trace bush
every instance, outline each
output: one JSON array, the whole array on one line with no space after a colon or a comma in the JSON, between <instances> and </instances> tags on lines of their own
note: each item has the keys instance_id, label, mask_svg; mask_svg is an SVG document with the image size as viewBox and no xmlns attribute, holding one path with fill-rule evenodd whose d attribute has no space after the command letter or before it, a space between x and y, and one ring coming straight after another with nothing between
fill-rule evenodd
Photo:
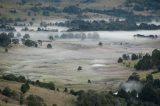
<instances>
[{"instance_id":1,"label":"bush","mask_svg":"<svg viewBox=\"0 0 160 106\"><path fill-rule=\"evenodd\" d=\"M47 48L52 48L52 46L53 45L49 44L48 43Z\"/></svg>"},{"instance_id":2,"label":"bush","mask_svg":"<svg viewBox=\"0 0 160 106\"><path fill-rule=\"evenodd\" d=\"M55 90L55 84L53 82L49 82L51 83L48 83L47 88L51 90Z\"/></svg>"},{"instance_id":3,"label":"bush","mask_svg":"<svg viewBox=\"0 0 160 106\"><path fill-rule=\"evenodd\" d=\"M68 88L66 88L65 87L64 92L68 92Z\"/></svg>"},{"instance_id":4,"label":"bush","mask_svg":"<svg viewBox=\"0 0 160 106\"><path fill-rule=\"evenodd\" d=\"M30 37L30 35L28 34L26 34L22 37L25 39L29 39Z\"/></svg>"},{"instance_id":5,"label":"bush","mask_svg":"<svg viewBox=\"0 0 160 106\"><path fill-rule=\"evenodd\" d=\"M124 60L129 60L130 59L129 55L125 54L123 54L122 57Z\"/></svg>"},{"instance_id":6,"label":"bush","mask_svg":"<svg viewBox=\"0 0 160 106\"><path fill-rule=\"evenodd\" d=\"M2 94L8 97L10 97L14 95L14 91L12 91L9 87L5 87L2 92Z\"/></svg>"},{"instance_id":7,"label":"bush","mask_svg":"<svg viewBox=\"0 0 160 106\"><path fill-rule=\"evenodd\" d=\"M80 66L76 69L79 71L82 70L82 66Z\"/></svg>"},{"instance_id":8,"label":"bush","mask_svg":"<svg viewBox=\"0 0 160 106\"><path fill-rule=\"evenodd\" d=\"M41 82L38 80L35 82L35 85L46 88L51 90L55 90L55 84L52 82L47 83Z\"/></svg>"},{"instance_id":9,"label":"bush","mask_svg":"<svg viewBox=\"0 0 160 106\"><path fill-rule=\"evenodd\" d=\"M11 40L12 36L8 34L8 35L5 33L1 33L0 36L0 46L5 47L7 47L10 43L11 45Z\"/></svg>"},{"instance_id":10,"label":"bush","mask_svg":"<svg viewBox=\"0 0 160 106\"><path fill-rule=\"evenodd\" d=\"M156 49L154 51L153 49L152 56L152 60L154 65L158 68L160 65L160 51Z\"/></svg>"},{"instance_id":11,"label":"bush","mask_svg":"<svg viewBox=\"0 0 160 106\"><path fill-rule=\"evenodd\" d=\"M138 55L134 54L131 55L131 60L137 60L138 59Z\"/></svg>"},{"instance_id":12,"label":"bush","mask_svg":"<svg viewBox=\"0 0 160 106\"><path fill-rule=\"evenodd\" d=\"M23 94L27 92L30 88L29 84L27 83L23 84L21 86L21 91Z\"/></svg>"},{"instance_id":13,"label":"bush","mask_svg":"<svg viewBox=\"0 0 160 106\"><path fill-rule=\"evenodd\" d=\"M118 63L122 63L123 61L122 57L121 59L120 57L118 60Z\"/></svg>"},{"instance_id":14,"label":"bush","mask_svg":"<svg viewBox=\"0 0 160 106\"><path fill-rule=\"evenodd\" d=\"M37 43L34 41L27 39L29 40L26 40L24 44L26 45L24 46L32 47L36 47Z\"/></svg>"},{"instance_id":15,"label":"bush","mask_svg":"<svg viewBox=\"0 0 160 106\"><path fill-rule=\"evenodd\" d=\"M31 95L27 97L27 100L28 104L27 102L28 106L46 106L46 103L45 105L44 100L40 97L35 95Z\"/></svg>"},{"instance_id":16,"label":"bush","mask_svg":"<svg viewBox=\"0 0 160 106\"><path fill-rule=\"evenodd\" d=\"M129 76L128 81L133 81L131 80L138 81L140 80L140 76L136 73L133 73L131 74L133 75Z\"/></svg>"},{"instance_id":17,"label":"bush","mask_svg":"<svg viewBox=\"0 0 160 106\"><path fill-rule=\"evenodd\" d=\"M10 75L3 75L2 78L6 80L15 81L17 80L17 77L14 75L12 74L8 74Z\"/></svg>"},{"instance_id":18,"label":"bush","mask_svg":"<svg viewBox=\"0 0 160 106\"><path fill-rule=\"evenodd\" d=\"M12 43L15 44L19 44L19 39L12 39Z\"/></svg>"},{"instance_id":19,"label":"bush","mask_svg":"<svg viewBox=\"0 0 160 106\"><path fill-rule=\"evenodd\" d=\"M103 46L103 43L101 42L98 43L99 46Z\"/></svg>"}]
</instances>

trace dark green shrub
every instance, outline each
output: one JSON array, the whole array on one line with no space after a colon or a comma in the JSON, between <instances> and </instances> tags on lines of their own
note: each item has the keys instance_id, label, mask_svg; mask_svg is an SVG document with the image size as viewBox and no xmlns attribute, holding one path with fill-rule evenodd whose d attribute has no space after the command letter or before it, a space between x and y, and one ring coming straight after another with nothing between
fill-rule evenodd
<instances>
[{"instance_id":1,"label":"dark green shrub","mask_svg":"<svg viewBox=\"0 0 160 106\"><path fill-rule=\"evenodd\" d=\"M47 48L52 48L52 46L53 45L49 44L48 43Z\"/></svg>"},{"instance_id":2,"label":"dark green shrub","mask_svg":"<svg viewBox=\"0 0 160 106\"><path fill-rule=\"evenodd\" d=\"M31 95L27 97L27 102L28 106L46 106L46 104L45 104L43 99L40 97L35 95Z\"/></svg>"},{"instance_id":3,"label":"dark green shrub","mask_svg":"<svg viewBox=\"0 0 160 106\"><path fill-rule=\"evenodd\" d=\"M27 92L30 88L29 84L27 83L23 84L21 86L21 91L23 94Z\"/></svg>"},{"instance_id":4,"label":"dark green shrub","mask_svg":"<svg viewBox=\"0 0 160 106\"><path fill-rule=\"evenodd\" d=\"M14 95L14 91L12 91L9 87L5 87L2 92L2 94L8 97L10 97Z\"/></svg>"},{"instance_id":5,"label":"dark green shrub","mask_svg":"<svg viewBox=\"0 0 160 106\"><path fill-rule=\"evenodd\" d=\"M120 57L118 60L118 63L122 63L123 61L124 60Z\"/></svg>"}]
</instances>

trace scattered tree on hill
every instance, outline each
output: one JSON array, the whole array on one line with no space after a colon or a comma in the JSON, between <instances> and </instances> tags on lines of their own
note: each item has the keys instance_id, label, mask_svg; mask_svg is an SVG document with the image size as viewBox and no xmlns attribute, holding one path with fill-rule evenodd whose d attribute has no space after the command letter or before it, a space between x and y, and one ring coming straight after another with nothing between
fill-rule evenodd
<instances>
[{"instance_id":1,"label":"scattered tree on hill","mask_svg":"<svg viewBox=\"0 0 160 106\"><path fill-rule=\"evenodd\" d=\"M144 55L146 56L142 56L144 57L140 60L139 60L137 64L135 64L134 68L137 70L148 70L153 68L153 66L152 57L148 54Z\"/></svg>"},{"instance_id":2,"label":"scattered tree on hill","mask_svg":"<svg viewBox=\"0 0 160 106\"><path fill-rule=\"evenodd\" d=\"M64 92L68 92L68 88L66 88L65 87Z\"/></svg>"},{"instance_id":3,"label":"scattered tree on hill","mask_svg":"<svg viewBox=\"0 0 160 106\"><path fill-rule=\"evenodd\" d=\"M22 84L21 87L21 91L24 95L30 88L30 87L27 81L26 83Z\"/></svg>"},{"instance_id":4,"label":"scattered tree on hill","mask_svg":"<svg viewBox=\"0 0 160 106\"><path fill-rule=\"evenodd\" d=\"M129 76L128 81L133 81L131 80L138 81L140 80L140 76L136 73L134 71L134 74L133 72L131 76Z\"/></svg>"},{"instance_id":5,"label":"scattered tree on hill","mask_svg":"<svg viewBox=\"0 0 160 106\"><path fill-rule=\"evenodd\" d=\"M28 106L46 106L46 104L42 98L38 96L34 95L31 95L27 97L27 102Z\"/></svg>"},{"instance_id":6,"label":"scattered tree on hill","mask_svg":"<svg viewBox=\"0 0 160 106\"><path fill-rule=\"evenodd\" d=\"M160 65L160 50L155 49L154 51L153 49L152 56L152 60L154 65L158 68Z\"/></svg>"},{"instance_id":7,"label":"scattered tree on hill","mask_svg":"<svg viewBox=\"0 0 160 106\"><path fill-rule=\"evenodd\" d=\"M138 55L134 54L131 55L131 60L137 60L138 59Z\"/></svg>"},{"instance_id":8,"label":"scattered tree on hill","mask_svg":"<svg viewBox=\"0 0 160 106\"><path fill-rule=\"evenodd\" d=\"M91 83L91 80L89 78L88 83Z\"/></svg>"},{"instance_id":9,"label":"scattered tree on hill","mask_svg":"<svg viewBox=\"0 0 160 106\"><path fill-rule=\"evenodd\" d=\"M129 60L130 59L129 55L125 54L123 54L122 57L124 60Z\"/></svg>"},{"instance_id":10,"label":"scattered tree on hill","mask_svg":"<svg viewBox=\"0 0 160 106\"><path fill-rule=\"evenodd\" d=\"M148 74L146 77L146 81L152 83L153 82L153 78L152 74Z\"/></svg>"},{"instance_id":11,"label":"scattered tree on hill","mask_svg":"<svg viewBox=\"0 0 160 106\"><path fill-rule=\"evenodd\" d=\"M12 91L9 87L5 87L2 92L2 94L8 97L10 97L14 95L14 91Z\"/></svg>"}]
</instances>

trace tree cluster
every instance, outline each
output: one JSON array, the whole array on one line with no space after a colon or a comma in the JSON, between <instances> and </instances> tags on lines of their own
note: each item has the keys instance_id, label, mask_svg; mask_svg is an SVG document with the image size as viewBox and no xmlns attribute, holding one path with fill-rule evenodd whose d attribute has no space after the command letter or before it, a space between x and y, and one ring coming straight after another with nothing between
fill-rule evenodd
<instances>
[{"instance_id":1,"label":"tree cluster","mask_svg":"<svg viewBox=\"0 0 160 106\"><path fill-rule=\"evenodd\" d=\"M160 65L160 51L156 49L152 51L152 55L147 54L144 56L143 57L143 58L139 60L137 64L134 66L136 70L148 70L154 68L159 69Z\"/></svg>"}]
</instances>

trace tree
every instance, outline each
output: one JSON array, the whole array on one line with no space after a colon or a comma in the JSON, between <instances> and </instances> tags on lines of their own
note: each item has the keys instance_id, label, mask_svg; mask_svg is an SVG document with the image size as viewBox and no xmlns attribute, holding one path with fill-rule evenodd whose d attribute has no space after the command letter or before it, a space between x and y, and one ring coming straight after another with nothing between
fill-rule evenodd
<instances>
[{"instance_id":1,"label":"tree","mask_svg":"<svg viewBox=\"0 0 160 106\"><path fill-rule=\"evenodd\" d=\"M120 57L118 60L118 63L122 63L123 61L124 60Z\"/></svg>"},{"instance_id":2,"label":"tree","mask_svg":"<svg viewBox=\"0 0 160 106\"><path fill-rule=\"evenodd\" d=\"M154 89L152 85L148 83L148 84L145 85L142 90L140 94L139 93L139 98L143 101L152 102L157 104L159 100L158 97L158 96Z\"/></svg>"},{"instance_id":3,"label":"tree","mask_svg":"<svg viewBox=\"0 0 160 106\"><path fill-rule=\"evenodd\" d=\"M38 46L36 42L28 39L26 40L25 41L24 45L30 47L36 47L36 44Z\"/></svg>"},{"instance_id":4,"label":"tree","mask_svg":"<svg viewBox=\"0 0 160 106\"><path fill-rule=\"evenodd\" d=\"M103 43L101 42L98 43L99 46L103 46Z\"/></svg>"},{"instance_id":5,"label":"tree","mask_svg":"<svg viewBox=\"0 0 160 106\"><path fill-rule=\"evenodd\" d=\"M5 52L7 53L8 52L8 48L5 48Z\"/></svg>"},{"instance_id":6,"label":"tree","mask_svg":"<svg viewBox=\"0 0 160 106\"><path fill-rule=\"evenodd\" d=\"M129 60L129 55L125 54L123 54L122 57L124 60Z\"/></svg>"},{"instance_id":7,"label":"tree","mask_svg":"<svg viewBox=\"0 0 160 106\"><path fill-rule=\"evenodd\" d=\"M12 39L12 43L15 44L19 44L19 39Z\"/></svg>"},{"instance_id":8,"label":"tree","mask_svg":"<svg viewBox=\"0 0 160 106\"><path fill-rule=\"evenodd\" d=\"M64 92L68 92L68 88L66 88L65 87Z\"/></svg>"},{"instance_id":9,"label":"tree","mask_svg":"<svg viewBox=\"0 0 160 106\"><path fill-rule=\"evenodd\" d=\"M134 71L134 74L133 72L131 76L129 76L128 81L134 80L135 81L139 81L140 80L140 76L136 73Z\"/></svg>"},{"instance_id":10,"label":"tree","mask_svg":"<svg viewBox=\"0 0 160 106\"><path fill-rule=\"evenodd\" d=\"M4 33L1 33L0 36L0 46L5 47L7 47L10 43L11 45L11 40L12 36L8 34Z\"/></svg>"},{"instance_id":11,"label":"tree","mask_svg":"<svg viewBox=\"0 0 160 106\"><path fill-rule=\"evenodd\" d=\"M30 88L30 87L28 83L26 81L26 83L21 85L21 91L24 95Z\"/></svg>"},{"instance_id":12,"label":"tree","mask_svg":"<svg viewBox=\"0 0 160 106\"><path fill-rule=\"evenodd\" d=\"M9 32L8 35L11 39L12 38L14 37L14 33L13 32Z\"/></svg>"},{"instance_id":13,"label":"tree","mask_svg":"<svg viewBox=\"0 0 160 106\"><path fill-rule=\"evenodd\" d=\"M91 83L91 80L89 78L88 83Z\"/></svg>"},{"instance_id":14,"label":"tree","mask_svg":"<svg viewBox=\"0 0 160 106\"><path fill-rule=\"evenodd\" d=\"M160 50L155 49L154 51L153 49L152 56L152 60L154 65L158 68L160 65Z\"/></svg>"},{"instance_id":15,"label":"tree","mask_svg":"<svg viewBox=\"0 0 160 106\"><path fill-rule=\"evenodd\" d=\"M43 11L42 15L45 16L49 16L50 15L49 11L45 10L46 11Z\"/></svg>"},{"instance_id":16,"label":"tree","mask_svg":"<svg viewBox=\"0 0 160 106\"><path fill-rule=\"evenodd\" d=\"M146 77L146 81L152 83L153 82L153 78L152 74L148 74Z\"/></svg>"},{"instance_id":17,"label":"tree","mask_svg":"<svg viewBox=\"0 0 160 106\"><path fill-rule=\"evenodd\" d=\"M10 97L14 95L13 91L8 87L5 87L2 92L2 94L8 97Z\"/></svg>"},{"instance_id":18,"label":"tree","mask_svg":"<svg viewBox=\"0 0 160 106\"><path fill-rule=\"evenodd\" d=\"M132 54L131 56L131 60L137 60L138 58L139 57L135 54Z\"/></svg>"},{"instance_id":19,"label":"tree","mask_svg":"<svg viewBox=\"0 0 160 106\"><path fill-rule=\"evenodd\" d=\"M49 44L48 43L47 48L51 49L49 48L52 48L52 46L53 45Z\"/></svg>"},{"instance_id":20,"label":"tree","mask_svg":"<svg viewBox=\"0 0 160 106\"><path fill-rule=\"evenodd\" d=\"M28 106L46 106L45 102L44 101L41 97L34 95L29 95L27 98L27 102Z\"/></svg>"},{"instance_id":21,"label":"tree","mask_svg":"<svg viewBox=\"0 0 160 106\"><path fill-rule=\"evenodd\" d=\"M63 10L63 12L71 14L77 14L81 12L81 9L79 7L75 6L72 5L72 6L65 7Z\"/></svg>"},{"instance_id":22,"label":"tree","mask_svg":"<svg viewBox=\"0 0 160 106\"><path fill-rule=\"evenodd\" d=\"M76 69L79 71L82 70L82 66L80 66Z\"/></svg>"},{"instance_id":23,"label":"tree","mask_svg":"<svg viewBox=\"0 0 160 106\"><path fill-rule=\"evenodd\" d=\"M30 35L28 34L26 34L22 37L25 39L29 39L30 37Z\"/></svg>"},{"instance_id":24,"label":"tree","mask_svg":"<svg viewBox=\"0 0 160 106\"><path fill-rule=\"evenodd\" d=\"M52 41L54 40L54 37L51 35L47 38Z\"/></svg>"},{"instance_id":25,"label":"tree","mask_svg":"<svg viewBox=\"0 0 160 106\"><path fill-rule=\"evenodd\" d=\"M144 56L143 57L141 60L139 60L137 64L135 64L134 68L137 70L148 70L153 68L153 64L151 56L148 54L147 54Z\"/></svg>"},{"instance_id":26,"label":"tree","mask_svg":"<svg viewBox=\"0 0 160 106\"><path fill-rule=\"evenodd\" d=\"M48 88L51 90L55 90L55 84L53 82L49 82L48 84Z\"/></svg>"},{"instance_id":27,"label":"tree","mask_svg":"<svg viewBox=\"0 0 160 106\"><path fill-rule=\"evenodd\" d=\"M21 37L22 36L20 32L18 32L17 35L17 37Z\"/></svg>"},{"instance_id":28,"label":"tree","mask_svg":"<svg viewBox=\"0 0 160 106\"><path fill-rule=\"evenodd\" d=\"M86 38L86 34L82 33L81 38L81 40L85 40Z\"/></svg>"}]
</instances>

